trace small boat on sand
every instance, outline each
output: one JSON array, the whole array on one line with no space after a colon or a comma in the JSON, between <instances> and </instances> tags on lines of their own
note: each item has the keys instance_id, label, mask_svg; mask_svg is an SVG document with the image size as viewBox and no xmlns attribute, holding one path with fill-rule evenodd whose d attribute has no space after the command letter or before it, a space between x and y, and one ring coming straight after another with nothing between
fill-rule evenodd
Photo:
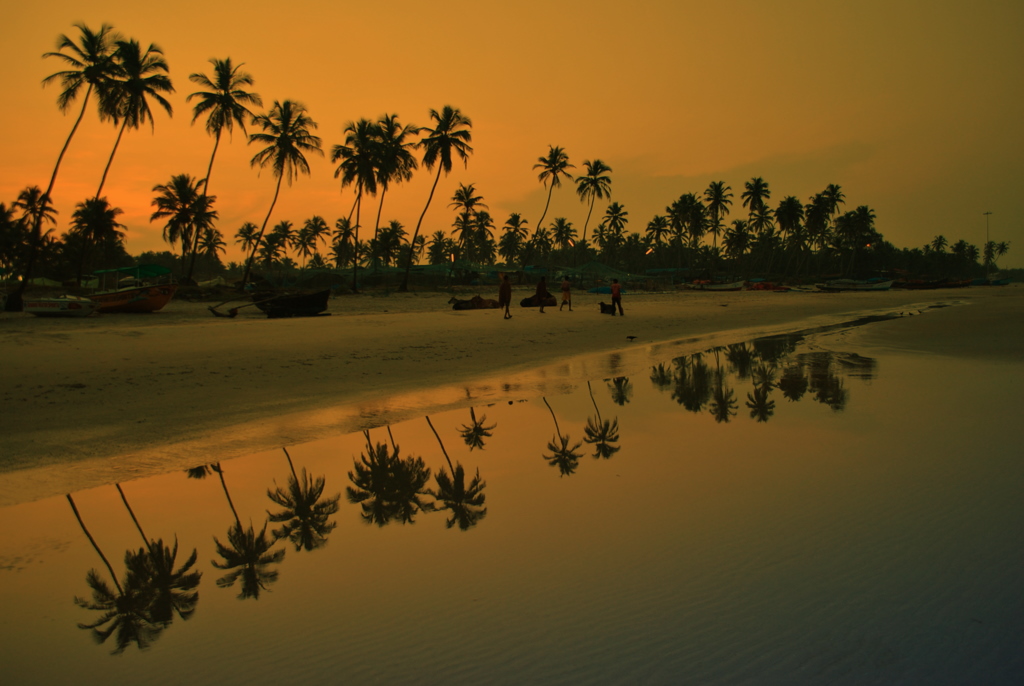
<instances>
[{"instance_id":1,"label":"small boat on sand","mask_svg":"<svg viewBox=\"0 0 1024 686\"><path fill-rule=\"evenodd\" d=\"M691 283L683 284L686 288L691 290L714 291L739 291L744 289L745 285L745 281L742 280L733 282L709 282L695 281Z\"/></svg>"},{"instance_id":2,"label":"small boat on sand","mask_svg":"<svg viewBox=\"0 0 1024 686\"><path fill-rule=\"evenodd\" d=\"M308 317L321 315L328 307L328 301L332 290L327 289L311 293L289 293L279 294L258 292L253 294L253 304L262 311L270 318Z\"/></svg>"},{"instance_id":3,"label":"small boat on sand","mask_svg":"<svg viewBox=\"0 0 1024 686\"><path fill-rule=\"evenodd\" d=\"M98 310L98 304L88 298L69 295L63 295L54 297L24 298L22 311L41 317L86 317Z\"/></svg>"},{"instance_id":4,"label":"small boat on sand","mask_svg":"<svg viewBox=\"0 0 1024 686\"><path fill-rule=\"evenodd\" d=\"M171 281L171 270L158 265L147 264L95 272L101 284L108 283L110 287L92 294L87 297L98 304L98 312L111 313L147 313L159 311L172 299L177 289L177 285Z\"/></svg>"}]
</instances>

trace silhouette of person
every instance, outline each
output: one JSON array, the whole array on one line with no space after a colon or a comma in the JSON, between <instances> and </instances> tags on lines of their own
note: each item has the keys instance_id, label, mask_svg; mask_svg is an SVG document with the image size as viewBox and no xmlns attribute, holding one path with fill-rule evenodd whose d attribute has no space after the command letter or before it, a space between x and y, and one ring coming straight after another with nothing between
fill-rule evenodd
<instances>
[{"instance_id":1,"label":"silhouette of person","mask_svg":"<svg viewBox=\"0 0 1024 686\"><path fill-rule=\"evenodd\" d=\"M618 311L621 316L624 316L624 313L621 302L621 287L617 279L612 279L611 290L611 297L613 309L612 315L615 316L614 308L617 307Z\"/></svg>"},{"instance_id":2,"label":"silhouette of person","mask_svg":"<svg viewBox=\"0 0 1024 686\"><path fill-rule=\"evenodd\" d=\"M569 311L572 311L571 296L570 290L571 286L567 276L564 276L561 285L562 298L559 310L561 311L563 307L567 304L569 305Z\"/></svg>"},{"instance_id":3,"label":"silhouette of person","mask_svg":"<svg viewBox=\"0 0 1024 686\"><path fill-rule=\"evenodd\" d=\"M499 304L499 308L504 308L504 319L508 319L512 317L509 310L511 299L511 285L507 274L503 274L501 282L499 286L499 294L498 298Z\"/></svg>"}]
</instances>

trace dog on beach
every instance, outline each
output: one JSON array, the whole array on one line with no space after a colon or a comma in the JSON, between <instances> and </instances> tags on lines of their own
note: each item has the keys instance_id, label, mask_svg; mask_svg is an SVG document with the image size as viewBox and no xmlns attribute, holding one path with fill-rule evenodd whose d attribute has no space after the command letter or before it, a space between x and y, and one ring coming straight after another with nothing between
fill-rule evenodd
<instances>
[{"instance_id":1,"label":"dog on beach","mask_svg":"<svg viewBox=\"0 0 1024 686\"><path fill-rule=\"evenodd\" d=\"M615 309L613 304L608 304L602 301L598 303L600 308L600 314L609 314L613 316L615 315Z\"/></svg>"}]
</instances>

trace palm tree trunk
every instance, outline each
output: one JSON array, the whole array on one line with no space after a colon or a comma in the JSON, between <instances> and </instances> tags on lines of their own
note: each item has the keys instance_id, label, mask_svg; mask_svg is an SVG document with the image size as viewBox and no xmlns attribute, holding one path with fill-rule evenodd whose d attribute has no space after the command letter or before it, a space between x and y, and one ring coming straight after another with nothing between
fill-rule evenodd
<instances>
[{"instance_id":1,"label":"palm tree trunk","mask_svg":"<svg viewBox=\"0 0 1024 686\"><path fill-rule=\"evenodd\" d=\"M115 585L118 589L119 595L123 595L123 590L110 563L88 530L83 521L71 495L65 494L80 526L95 550L107 568Z\"/></svg>"},{"instance_id":2,"label":"palm tree trunk","mask_svg":"<svg viewBox=\"0 0 1024 686\"><path fill-rule=\"evenodd\" d=\"M586 245L586 237L587 227L589 223L596 200L596 197L592 197L591 200L582 235L581 244Z\"/></svg>"},{"instance_id":3,"label":"palm tree trunk","mask_svg":"<svg viewBox=\"0 0 1024 686\"><path fill-rule=\"evenodd\" d=\"M591 382L588 380L587 384L589 393L596 412L598 417L599 423L601 420L600 411L596 402L592 389Z\"/></svg>"},{"instance_id":4,"label":"palm tree trunk","mask_svg":"<svg viewBox=\"0 0 1024 686\"><path fill-rule=\"evenodd\" d=\"M357 282L358 263L359 255L359 229L361 209L361 201L362 189L360 185L357 195L357 200L355 208L356 215L356 219L353 246L353 274L352 289L353 293L359 293Z\"/></svg>"},{"instance_id":5,"label":"palm tree trunk","mask_svg":"<svg viewBox=\"0 0 1024 686\"><path fill-rule=\"evenodd\" d=\"M377 243L379 235L379 229L380 219L382 215L382 210L384 198L387 189L383 188L381 190L381 196L375 223L374 242ZM374 254L374 266L376 271L378 264L377 256Z\"/></svg>"},{"instance_id":6,"label":"palm tree trunk","mask_svg":"<svg viewBox=\"0 0 1024 686\"><path fill-rule=\"evenodd\" d=\"M555 424L556 429L556 433L560 438L560 429L554 412L550 405L546 399L546 397L542 397L542 399L549 410L551 414Z\"/></svg>"},{"instance_id":7,"label":"palm tree trunk","mask_svg":"<svg viewBox=\"0 0 1024 686\"><path fill-rule=\"evenodd\" d=\"M254 259L265 231L266 226L268 222L278 198L283 176L279 176L274 196L272 202L259 233L254 241L251 253L247 261L242 283L242 289L247 284L251 269L252 263Z\"/></svg>"},{"instance_id":8,"label":"palm tree trunk","mask_svg":"<svg viewBox=\"0 0 1024 686\"><path fill-rule=\"evenodd\" d=\"M398 290L400 292L408 292L408 287L409 274L413 260L413 252L416 240L421 227L422 222L430 205L443 168L439 165L437 174L431 190L425 207L418 221L411 241L410 242L409 255L405 271L402 282Z\"/></svg>"},{"instance_id":9,"label":"palm tree trunk","mask_svg":"<svg viewBox=\"0 0 1024 686\"><path fill-rule=\"evenodd\" d=\"M549 188L549 193L545 207L540 219L537 225L536 224L535 230L539 230L542 226L543 220L545 217L549 207L553 191L554 185L553 183Z\"/></svg>"},{"instance_id":10,"label":"palm tree trunk","mask_svg":"<svg viewBox=\"0 0 1024 686\"><path fill-rule=\"evenodd\" d=\"M115 486L119 493L122 500L143 540L146 547L151 551L150 539L144 533L140 523L129 503L120 485L116 482Z\"/></svg>"},{"instance_id":11,"label":"palm tree trunk","mask_svg":"<svg viewBox=\"0 0 1024 686\"><path fill-rule=\"evenodd\" d=\"M290 455L285 447L281 447L283 451L286 456L291 472L297 483L298 481L297 474L292 461Z\"/></svg>"},{"instance_id":12,"label":"palm tree trunk","mask_svg":"<svg viewBox=\"0 0 1024 686\"><path fill-rule=\"evenodd\" d=\"M224 478L222 469L218 465L217 470L221 484L230 508L240 531L242 527L241 522L230 495Z\"/></svg>"},{"instance_id":13,"label":"palm tree trunk","mask_svg":"<svg viewBox=\"0 0 1024 686\"><path fill-rule=\"evenodd\" d=\"M455 471L445 448L428 415L426 420L432 431L437 439L442 451L451 471L453 479L455 476Z\"/></svg>"},{"instance_id":14,"label":"palm tree trunk","mask_svg":"<svg viewBox=\"0 0 1024 686\"><path fill-rule=\"evenodd\" d=\"M96 199L99 199L101 193L111 165L117 150L128 121L126 117L120 129L113 149L103 173L99 187L96 193Z\"/></svg>"},{"instance_id":15,"label":"palm tree trunk","mask_svg":"<svg viewBox=\"0 0 1024 686\"><path fill-rule=\"evenodd\" d=\"M215 156L219 146L220 136L219 129L215 138L215 145L208 166L207 174L203 182L203 192L201 198L204 201L208 195L208 191L209 179L212 173ZM194 269L200 239L200 235L197 229L193 239L192 252L192 257L187 275L187 279L191 281ZM201 202L200 207L205 205Z\"/></svg>"}]
</instances>

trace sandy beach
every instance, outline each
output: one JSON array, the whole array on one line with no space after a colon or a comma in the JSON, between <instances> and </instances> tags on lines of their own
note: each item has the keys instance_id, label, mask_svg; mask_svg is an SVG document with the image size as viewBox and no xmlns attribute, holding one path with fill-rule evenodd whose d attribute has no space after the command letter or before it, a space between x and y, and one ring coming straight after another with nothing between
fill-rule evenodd
<instances>
[{"instance_id":1,"label":"sandy beach","mask_svg":"<svg viewBox=\"0 0 1024 686\"><path fill-rule=\"evenodd\" d=\"M42 319L19 313L0 313L0 434L1 504L29 500L85 487L220 460L395 421L441 409L512 400L558 391L590 378L639 372L651 361L757 335L849 320L863 313L923 313L858 329L851 337L863 346L1019 361L1024 355L1024 288L1012 287L869 293L763 292L706 293L702 292L628 293L624 296L625 318L600 315L597 302L609 296L574 293L574 312L513 308L513 319L504 321L499 310L451 311L447 293L344 296L330 300L330 317L270 321L253 308L243 309L236 319L213 318L205 303L176 301L154 315L107 315L80 320ZM527 291L518 288L513 294L514 303Z\"/></svg>"}]
</instances>

